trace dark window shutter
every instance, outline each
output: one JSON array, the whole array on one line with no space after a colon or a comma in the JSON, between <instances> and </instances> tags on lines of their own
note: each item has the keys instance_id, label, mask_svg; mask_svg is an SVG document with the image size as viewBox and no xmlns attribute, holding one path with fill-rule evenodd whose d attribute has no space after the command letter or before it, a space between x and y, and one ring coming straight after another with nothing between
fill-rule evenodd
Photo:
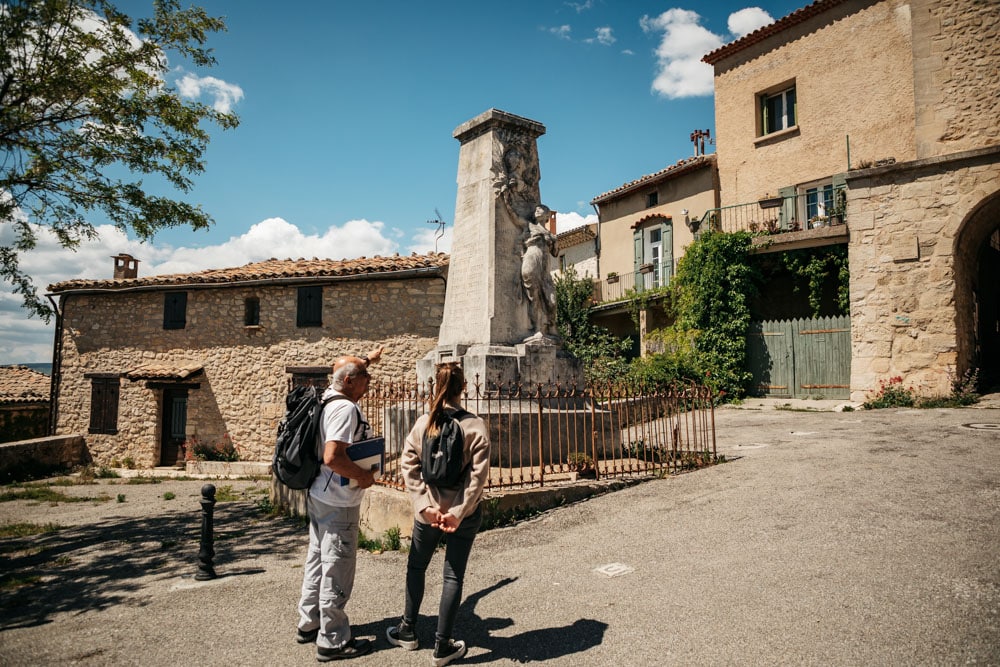
<instances>
[{"instance_id":1,"label":"dark window shutter","mask_svg":"<svg viewBox=\"0 0 1000 667\"><path fill-rule=\"evenodd\" d=\"M111 378L92 378L92 389L89 432L103 434L117 434L117 426L118 407L120 395L120 386L118 377Z\"/></svg>"},{"instance_id":2,"label":"dark window shutter","mask_svg":"<svg viewBox=\"0 0 1000 667\"><path fill-rule=\"evenodd\" d=\"M317 327L322 326L322 286L298 287L297 316L297 327Z\"/></svg>"},{"instance_id":3,"label":"dark window shutter","mask_svg":"<svg viewBox=\"0 0 1000 667\"><path fill-rule=\"evenodd\" d=\"M163 329L184 329L186 325L186 306L187 296L186 292L167 292L164 298L164 316Z\"/></svg>"},{"instance_id":4,"label":"dark window shutter","mask_svg":"<svg viewBox=\"0 0 1000 667\"><path fill-rule=\"evenodd\" d=\"M260 323L260 301L258 297L248 297L245 301L245 311L244 322L245 326L258 326Z\"/></svg>"}]
</instances>

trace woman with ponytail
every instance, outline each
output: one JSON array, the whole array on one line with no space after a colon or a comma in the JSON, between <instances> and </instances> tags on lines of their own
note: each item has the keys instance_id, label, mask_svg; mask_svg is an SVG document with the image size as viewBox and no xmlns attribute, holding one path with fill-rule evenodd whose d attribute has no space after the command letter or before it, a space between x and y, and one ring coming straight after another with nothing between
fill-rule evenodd
<instances>
[{"instance_id":1,"label":"woman with ponytail","mask_svg":"<svg viewBox=\"0 0 1000 667\"><path fill-rule=\"evenodd\" d=\"M419 648L416 625L424 592L426 570L442 536L447 533L442 591L432 664L439 667L464 656L467 650L465 642L452 640L452 632L461 600L465 570L474 539L482 522L481 499L489 474L489 434L482 419L463 409L460 401L466 384L461 366L456 361L437 365L430 413L419 418L407 437L402 454L401 469L415 514L407 568L405 606L401 622L387 630L388 642L409 650ZM425 439L438 435L447 421L453 419L458 422L463 436L462 475L454 489L427 483L423 476L422 449Z\"/></svg>"}]
</instances>

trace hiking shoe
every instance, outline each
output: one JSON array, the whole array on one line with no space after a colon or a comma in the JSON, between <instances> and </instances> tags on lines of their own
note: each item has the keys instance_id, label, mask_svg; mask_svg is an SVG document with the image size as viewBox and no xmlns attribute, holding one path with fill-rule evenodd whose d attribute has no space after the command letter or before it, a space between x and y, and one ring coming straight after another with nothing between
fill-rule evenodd
<instances>
[{"instance_id":1,"label":"hiking shoe","mask_svg":"<svg viewBox=\"0 0 1000 667\"><path fill-rule=\"evenodd\" d=\"M366 639L359 639L353 638L339 648L330 648L318 647L316 659L320 662L355 658L366 654L370 652L372 648L371 642Z\"/></svg>"},{"instance_id":2,"label":"hiking shoe","mask_svg":"<svg viewBox=\"0 0 1000 667\"><path fill-rule=\"evenodd\" d=\"M463 640L455 641L450 639L446 641L439 641L435 645L432 661L433 667L441 667L461 658L466 654L467 648Z\"/></svg>"},{"instance_id":3,"label":"hiking shoe","mask_svg":"<svg viewBox=\"0 0 1000 667\"><path fill-rule=\"evenodd\" d=\"M297 643L301 644L314 643L318 634L318 628L308 631L304 631L300 629L297 630L295 639Z\"/></svg>"},{"instance_id":4,"label":"hiking shoe","mask_svg":"<svg viewBox=\"0 0 1000 667\"><path fill-rule=\"evenodd\" d=\"M386 635L390 644L401 647L407 650L415 650L419 648L419 642L415 634L413 626L401 621L399 625L388 628Z\"/></svg>"}]
</instances>

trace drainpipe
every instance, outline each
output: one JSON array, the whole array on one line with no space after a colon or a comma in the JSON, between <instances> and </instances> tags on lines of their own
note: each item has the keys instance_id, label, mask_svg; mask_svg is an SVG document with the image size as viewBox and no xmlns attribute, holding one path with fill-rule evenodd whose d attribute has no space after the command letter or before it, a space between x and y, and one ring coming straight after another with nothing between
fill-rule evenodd
<instances>
[{"instance_id":1,"label":"drainpipe","mask_svg":"<svg viewBox=\"0 0 1000 667\"><path fill-rule=\"evenodd\" d=\"M56 434L58 410L58 392L61 382L61 365L64 321L62 313L52 295L48 294L46 296L52 304L56 317L55 331L53 344L52 367L50 373L50 412L47 436L51 436Z\"/></svg>"},{"instance_id":2,"label":"drainpipe","mask_svg":"<svg viewBox=\"0 0 1000 667\"><path fill-rule=\"evenodd\" d=\"M601 243L601 225L600 210L595 204L591 202L592 207L597 215L598 219L597 226L597 234L595 240L595 247L596 269L597 274L594 279L600 280L600 265Z\"/></svg>"}]
</instances>

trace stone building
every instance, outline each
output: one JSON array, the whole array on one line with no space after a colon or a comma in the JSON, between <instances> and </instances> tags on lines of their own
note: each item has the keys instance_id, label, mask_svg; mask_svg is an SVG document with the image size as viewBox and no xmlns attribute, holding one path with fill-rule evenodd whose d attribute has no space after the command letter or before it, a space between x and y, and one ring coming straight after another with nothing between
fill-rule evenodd
<instances>
[{"instance_id":1,"label":"stone building","mask_svg":"<svg viewBox=\"0 0 1000 667\"><path fill-rule=\"evenodd\" d=\"M716 155L699 154L627 183L595 197L591 203L598 211L597 238L596 306L593 312L595 321L621 337L631 337L635 342L635 353L640 354L646 331L665 325L662 312L655 304L640 313L640 324L637 330L624 301L632 291L641 292L667 285L686 246L693 242L697 222L706 212L719 206Z\"/></svg>"},{"instance_id":2,"label":"stone building","mask_svg":"<svg viewBox=\"0 0 1000 667\"><path fill-rule=\"evenodd\" d=\"M850 272L851 399L863 400L879 381L896 375L924 394L948 393L952 378L978 368L984 387L1000 383L1000 75L1000 23L995 0L820 0L706 55L704 61L714 66L718 162L721 202L718 221L726 232L739 228L773 229L772 249L847 243Z\"/></svg>"},{"instance_id":3,"label":"stone building","mask_svg":"<svg viewBox=\"0 0 1000 667\"><path fill-rule=\"evenodd\" d=\"M0 366L0 443L37 438L47 435L49 418L50 377L25 366Z\"/></svg>"},{"instance_id":4,"label":"stone building","mask_svg":"<svg viewBox=\"0 0 1000 667\"><path fill-rule=\"evenodd\" d=\"M294 383L326 382L332 361L341 354L362 353L384 344L384 359L371 370L376 379L414 379L415 362L433 348L442 316L448 260L444 253L344 260L269 260L240 267L186 274L137 277L137 261L127 256L116 257L114 280L68 280L48 288L59 304L53 371L55 386L53 413L56 434L83 433L94 462L105 464L130 460L138 467L175 465L196 441L208 446L232 442L242 460L269 462L288 387Z\"/></svg>"}]
</instances>

